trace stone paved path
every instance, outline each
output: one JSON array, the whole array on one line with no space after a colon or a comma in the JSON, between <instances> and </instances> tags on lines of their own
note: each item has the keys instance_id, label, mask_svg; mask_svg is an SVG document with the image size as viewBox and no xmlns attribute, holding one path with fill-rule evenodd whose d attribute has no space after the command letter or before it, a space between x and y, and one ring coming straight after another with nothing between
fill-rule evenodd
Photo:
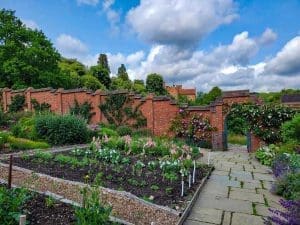
<instances>
[{"instance_id":1,"label":"stone paved path","mask_svg":"<svg viewBox=\"0 0 300 225\"><path fill-rule=\"evenodd\" d=\"M216 167L200 194L189 216L184 224L189 225L264 225L262 217L269 216L268 207L282 209L278 202L280 198L270 193L269 190L274 180L271 171L268 167L262 165L255 159L249 155L244 147L233 146L227 152L211 152L211 162ZM203 160L207 161L208 152L205 152Z\"/></svg>"}]
</instances>

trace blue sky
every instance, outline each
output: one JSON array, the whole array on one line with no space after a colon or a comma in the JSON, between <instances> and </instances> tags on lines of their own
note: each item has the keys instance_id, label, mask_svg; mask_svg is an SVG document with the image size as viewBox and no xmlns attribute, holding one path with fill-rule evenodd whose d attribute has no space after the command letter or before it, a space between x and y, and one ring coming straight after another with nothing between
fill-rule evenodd
<instances>
[{"instance_id":1,"label":"blue sky","mask_svg":"<svg viewBox=\"0 0 300 225\"><path fill-rule=\"evenodd\" d=\"M41 29L51 40L60 53L67 57L77 58L88 66L95 64L99 53L107 53L112 70L113 75L121 63L125 63L131 78L145 78L148 73L156 72L162 74L168 83L182 83L186 86L195 86L200 90L205 91L216 85L220 86L224 89L241 89L248 88L254 91L270 91L285 88L300 88L300 0L238 0L212 0L208 1L194 0L62 0L0 0L0 7L15 10L17 16L21 18L28 27Z\"/></svg>"}]
</instances>

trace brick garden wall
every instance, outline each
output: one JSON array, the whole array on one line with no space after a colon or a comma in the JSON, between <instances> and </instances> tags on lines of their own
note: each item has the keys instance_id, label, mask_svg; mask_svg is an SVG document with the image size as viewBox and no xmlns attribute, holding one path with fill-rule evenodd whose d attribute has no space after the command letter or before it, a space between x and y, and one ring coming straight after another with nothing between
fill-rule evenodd
<instances>
[{"instance_id":1,"label":"brick garden wall","mask_svg":"<svg viewBox=\"0 0 300 225\"><path fill-rule=\"evenodd\" d=\"M4 111L8 111L13 96L18 95L24 95L26 100L24 109L31 112L33 108L31 103L31 99L35 99L40 103L44 102L51 105L51 111L52 111L58 114L68 114L70 107L74 105L76 99L80 104L86 101L90 102L93 108L94 115L91 120L91 124L104 123L108 122L98 106L105 101L107 94L106 92L100 91L93 92L83 89L66 90L62 89L53 89L49 88L39 89L28 88L28 89L14 91L7 88L1 90L2 94L2 98L0 102L2 104ZM134 100L134 105L142 104L140 108L141 112L147 120L147 129L151 130L153 134L158 136L165 135L171 135L169 129L171 120L176 116L179 111L179 107L176 102L168 97L156 97L151 94L145 97L136 96L126 92L117 92L120 93L128 93ZM201 114L210 119L211 125L217 128L217 131L212 133L212 141L213 149L223 149L223 140L224 122L226 115L224 108L225 105L230 105L234 103L241 103L253 101L253 96L249 93L238 95L238 92L234 92L234 94L230 93L207 106L201 107L189 107L185 108L193 114Z\"/></svg>"}]
</instances>

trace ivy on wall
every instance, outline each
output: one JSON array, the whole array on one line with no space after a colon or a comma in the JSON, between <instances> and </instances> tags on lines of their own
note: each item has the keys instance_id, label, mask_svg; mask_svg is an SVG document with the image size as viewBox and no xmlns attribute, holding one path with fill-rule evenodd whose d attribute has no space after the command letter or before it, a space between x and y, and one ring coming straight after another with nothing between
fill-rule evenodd
<instances>
[{"instance_id":1,"label":"ivy on wall","mask_svg":"<svg viewBox=\"0 0 300 225\"><path fill-rule=\"evenodd\" d=\"M9 112L15 112L22 111L24 107L25 103L25 96L23 95L14 95L16 96L12 97L11 104L9 106Z\"/></svg>"},{"instance_id":2,"label":"ivy on wall","mask_svg":"<svg viewBox=\"0 0 300 225\"><path fill-rule=\"evenodd\" d=\"M233 118L240 118L247 122L248 129L254 133L255 135L259 137L264 141L269 144L276 143L281 141L281 137L280 128L283 123L292 119L296 112L290 108L277 105L260 105L240 104L236 104L232 106L229 116Z\"/></svg>"},{"instance_id":3,"label":"ivy on wall","mask_svg":"<svg viewBox=\"0 0 300 225\"><path fill-rule=\"evenodd\" d=\"M143 127L147 125L147 121L139 109L140 107L143 103L142 102L136 106L134 106L134 100L127 94L120 94L110 93L112 94L108 94L105 100L105 103L104 103L98 106L108 121L109 123L114 124L118 126L123 125L134 126L132 127L138 128Z\"/></svg>"},{"instance_id":4,"label":"ivy on wall","mask_svg":"<svg viewBox=\"0 0 300 225\"><path fill-rule=\"evenodd\" d=\"M50 104L45 102L41 103L40 104L37 100L33 98L32 100L31 98L31 104L32 104L35 111L38 112L50 111L51 106Z\"/></svg>"},{"instance_id":5,"label":"ivy on wall","mask_svg":"<svg viewBox=\"0 0 300 225\"><path fill-rule=\"evenodd\" d=\"M70 114L74 115L79 116L88 121L88 123L95 114L95 112L91 112L93 109L92 104L90 102L86 101L85 102L81 104L75 99L74 104L74 105L70 107Z\"/></svg>"}]
</instances>

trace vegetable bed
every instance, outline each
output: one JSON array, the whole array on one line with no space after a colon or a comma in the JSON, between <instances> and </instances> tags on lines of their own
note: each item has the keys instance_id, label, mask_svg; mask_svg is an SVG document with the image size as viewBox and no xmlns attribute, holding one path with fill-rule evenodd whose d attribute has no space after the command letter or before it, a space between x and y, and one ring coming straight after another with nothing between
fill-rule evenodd
<instances>
[{"instance_id":1,"label":"vegetable bed","mask_svg":"<svg viewBox=\"0 0 300 225\"><path fill-rule=\"evenodd\" d=\"M171 160L142 154L136 155L129 155L121 151L105 149L90 149L76 149L61 153L45 153L38 150L33 156L25 155L14 159L14 165L32 170L39 173L43 173L55 177L62 178L68 180L83 182L95 185L103 186L111 189L127 191L145 200L161 205L170 207L180 211L183 211L187 204L188 200L190 200L195 192L203 177L207 175L209 167L205 165L197 165L195 169L195 183L188 187L189 179L188 174L192 174L193 166L183 172L182 165L178 159ZM181 196L182 186L182 177L184 181L184 196Z\"/></svg>"}]
</instances>

